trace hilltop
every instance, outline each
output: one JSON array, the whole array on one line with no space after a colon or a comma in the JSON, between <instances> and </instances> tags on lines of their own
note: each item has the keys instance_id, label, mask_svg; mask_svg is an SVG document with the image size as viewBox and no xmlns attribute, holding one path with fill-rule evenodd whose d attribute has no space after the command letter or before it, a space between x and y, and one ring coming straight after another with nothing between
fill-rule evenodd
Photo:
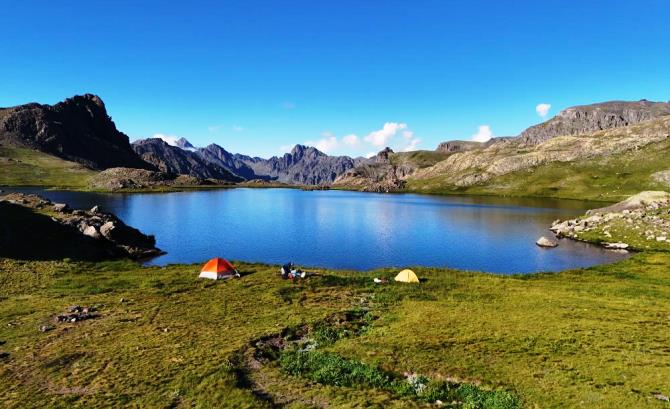
<instances>
[{"instance_id":1,"label":"hilltop","mask_svg":"<svg viewBox=\"0 0 670 409\"><path fill-rule=\"evenodd\" d=\"M642 190L662 189L666 187L668 170L667 156L670 149L670 103L636 102L613 102L568 108L545 123L529 128L516 137L495 138L485 143L458 141L442 143L435 152L389 153L388 159L362 165L338 177L334 185L341 188L352 188L364 190L379 190L381 185L391 191L410 191L422 193L520 195L591 199L611 201Z\"/></svg>"}]
</instances>

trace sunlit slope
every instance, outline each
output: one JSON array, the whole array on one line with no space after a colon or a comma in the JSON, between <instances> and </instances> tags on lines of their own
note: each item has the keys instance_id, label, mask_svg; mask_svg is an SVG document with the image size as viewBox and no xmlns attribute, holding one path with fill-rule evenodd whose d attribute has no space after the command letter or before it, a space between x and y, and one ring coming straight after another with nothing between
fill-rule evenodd
<instances>
[{"instance_id":1,"label":"sunlit slope","mask_svg":"<svg viewBox=\"0 0 670 409\"><path fill-rule=\"evenodd\" d=\"M97 173L77 163L68 161L34 150L29 149L0 146L0 186L39 186L73 188L82 188L86 186L89 178Z\"/></svg>"}]
</instances>

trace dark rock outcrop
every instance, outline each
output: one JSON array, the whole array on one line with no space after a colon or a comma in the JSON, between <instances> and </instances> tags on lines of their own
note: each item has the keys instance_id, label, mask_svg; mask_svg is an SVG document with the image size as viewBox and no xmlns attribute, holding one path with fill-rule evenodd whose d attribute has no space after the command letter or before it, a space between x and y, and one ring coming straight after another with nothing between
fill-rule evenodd
<instances>
[{"instance_id":1,"label":"dark rock outcrop","mask_svg":"<svg viewBox=\"0 0 670 409\"><path fill-rule=\"evenodd\" d=\"M5 238L0 256L41 257L53 256L55 258L69 257L79 259L98 259L128 257L137 259L151 257L162 254L161 250L155 247L156 243L154 236L145 234L128 225L111 213L105 212L97 206L89 211L79 210L70 210L66 206L50 217L43 212L52 210L59 205L39 196L17 193L10 193L0 197L0 208L16 215L11 223L4 225L0 222L0 226L12 237Z\"/></svg>"},{"instance_id":2,"label":"dark rock outcrop","mask_svg":"<svg viewBox=\"0 0 670 409\"><path fill-rule=\"evenodd\" d=\"M187 175L203 179L214 179L233 182L244 180L235 175L228 170L216 164L208 162L201 157L198 152L193 152L174 146L170 145L161 139L157 138L150 138L143 140L133 142L132 147L137 154L145 161L152 164L162 172L175 175Z\"/></svg>"},{"instance_id":3,"label":"dark rock outcrop","mask_svg":"<svg viewBox=\"0 0 670 409\"><path fill-rule=\"evenodd\" d=\"M0 108L0 143L12 146L23 147L38 150L71 161L77 162L93 169L103 169L120 166L136 168L153 169L151 165L141 160L131 147L128 136L117 130L114 123L107 113L104 103L98 96L86 94L81 96L76 96L54 105L43 105L34 103L8 108Z\"/></svg>"}]
</instances>

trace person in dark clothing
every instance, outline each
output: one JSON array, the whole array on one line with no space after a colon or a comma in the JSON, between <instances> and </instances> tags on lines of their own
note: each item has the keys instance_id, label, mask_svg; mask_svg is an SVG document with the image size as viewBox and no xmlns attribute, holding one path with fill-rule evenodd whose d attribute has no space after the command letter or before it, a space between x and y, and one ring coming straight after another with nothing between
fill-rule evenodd
<instances>
[{"instance_id":1,"label":"person in dark clothing","mask_svg":"<svg viewBox=\"0 0 670 409\"><path fill-rule=\"evenodd\" d=\"M280 271L282 279L288 279L292 269L293 269L294 264L292 262L288 262L288 263L283 265Z\"/></svg>"}]
</instances>

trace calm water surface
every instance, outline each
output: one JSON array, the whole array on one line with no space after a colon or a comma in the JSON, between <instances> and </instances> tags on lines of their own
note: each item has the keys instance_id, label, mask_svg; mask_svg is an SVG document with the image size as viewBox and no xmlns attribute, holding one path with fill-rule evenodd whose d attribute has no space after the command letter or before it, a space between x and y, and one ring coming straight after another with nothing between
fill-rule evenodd
<instances>
[{"instance_id":1,"label":"calm water surface","mask_svg":"<svg viewBox=\"0 0 670 409\"><path fill-rule=\"evenodd\" d=\"M157 237L157 246L168 253L149 262L157 264L201 262L214 256L240 260L282 264L290 260L305 266L366 270L380 267L431 266L504 273L524 273L542 271L555 271L616 261L626 256L586 244L561 239L559 248L541 249L534 244L539 236L550 234L548 227L554 219L578 216L587 209L600 206L593 203L544 199L513 199L478 197L439 197L407 194L391 195L338 191L306 191L291 189L240 189L154 194L109 194L21 189L42 194L54 201L67 203L76 208L89 208L96 204L116 214L128 224Z\"/></svg>"}]
</instances>

